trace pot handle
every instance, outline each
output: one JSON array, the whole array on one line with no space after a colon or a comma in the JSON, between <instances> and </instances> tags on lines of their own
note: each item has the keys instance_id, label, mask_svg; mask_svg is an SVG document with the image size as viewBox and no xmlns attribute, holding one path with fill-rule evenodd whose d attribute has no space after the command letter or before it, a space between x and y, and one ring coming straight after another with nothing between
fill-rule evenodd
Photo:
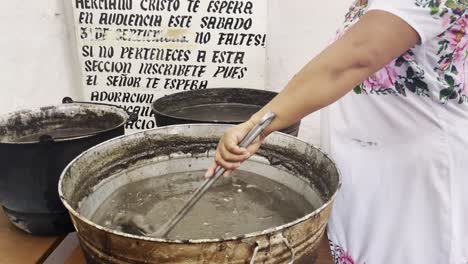
<instances>
[{"instance_id":1,"label":"pot handle","mask_svg":"<svg viewBox=\"0 0 468 264\"><path fill-rule=\"evenodd\" d=\"M260 246L257 242L256 245L256 246L253 252L253 254L249 263L252 264L256 263L255 262L256 256L260 248Z\"/></svg>"},{"instance_id":2,"label":"pot handle","mask_svg":"<svg viewBox=\"0 0 468 264\"><path fill-rule=\"evenodd\" d=\"M65 104L77 103L86 104L99 105L108 106L117 107L123 110L128 113L129 118L128 123L133 123L137 121L138 121L138 113L136 112L130 112L125 109L122 107L117 105L101 103L87 102L79 101L75 101L70 97L65 97L62 99L62 103Z\"/></svg>"},{"instance_id":3,"label":"pot handle","mask_svg":"<svg viewBox=\"0 0 468 264\"><path fill-rule=\"evenodd\" d=\"M278 236L278 237L286 246L290 251L291 255L290 260L288 263L289 264L293 264L295 260L295 251L294 249L289 242L284 236L281 232ZM252 255L252 257L250 261L250 264L254 264L259 250L263 248L268 247L257 241L256 244L256 246Z\"/></svg>"}]
</instances>

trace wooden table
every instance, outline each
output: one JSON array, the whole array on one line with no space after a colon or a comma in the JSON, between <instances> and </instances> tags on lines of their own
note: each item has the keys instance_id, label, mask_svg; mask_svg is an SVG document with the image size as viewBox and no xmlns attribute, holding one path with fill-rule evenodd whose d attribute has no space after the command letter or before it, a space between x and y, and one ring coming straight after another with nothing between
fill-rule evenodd
<instances>
[{"instance_id":1,"label":"wooden table","mask_svg":"<svg viewBox=\"0 0 468 264\"><path fill-rule=\"evenodd\" d=\"M328 242L325 238L321 244L319 250L319 256L316 263L314 264L333 264L333 262L330 253ZM86 264L83 253L80 248L77 248L65 263L66 264Z\"/></svg>"},{"instance_id":2,"label":"wooden table","mask_svg":"<svg viewBox=\"0 0 468 264\"><path fill-rule=\"evenodd\" d=\"M0 206L0 263L5 264L27 264L42 263L53 251L61 242L65 237L34 237L18 229L11 224Z\"/></svg>"}]
</instances>

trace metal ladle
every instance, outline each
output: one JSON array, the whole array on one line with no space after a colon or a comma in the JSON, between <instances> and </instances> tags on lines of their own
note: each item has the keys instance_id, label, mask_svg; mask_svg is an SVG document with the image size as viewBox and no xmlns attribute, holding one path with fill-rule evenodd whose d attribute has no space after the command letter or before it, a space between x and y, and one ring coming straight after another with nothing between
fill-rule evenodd
<instances>
[{"instance_id":1,"label":"metal ladle","mask_svg":"<svg viewBox=\"0 0 468 264\"><path fill-rule=\"evenodd\" d=\"M224 174L226 170L222 167L218 166L215 171L214 176L206 180L195 192L181 209L165 224L161 228L155 232L147 235L157 237L166 237L180 221L193 207L218 179ZM239 145L239 147L244 148L248 147L261 133L265 128L269 126L276 116L273 112L268 112L250 132L246 136Z\"/></svg>"}]
</instances>

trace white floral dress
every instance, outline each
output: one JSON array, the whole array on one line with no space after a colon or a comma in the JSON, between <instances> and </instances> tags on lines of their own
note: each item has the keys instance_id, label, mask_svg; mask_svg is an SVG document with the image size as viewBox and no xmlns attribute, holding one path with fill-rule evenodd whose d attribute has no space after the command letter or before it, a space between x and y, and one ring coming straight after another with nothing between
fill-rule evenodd
<instances>
[{"instance_id":1,"label":"white floral dress","mask_svg":"<svg viewBox=\"0 0 468 264\"><path fill-rule=\"evenodd\" d=\"M468 264L468 88L467 57L468 29L467 0L373 0L356 2L347 14L345 26L340 35L369 10L384 10L401 18L417 31L421 39L421 43L393 61L329 108L329 151L341 170L343 178L343 186L337 198L328 228L331 249L336 263L345 264Z\"/></svg>"}]
</instances>

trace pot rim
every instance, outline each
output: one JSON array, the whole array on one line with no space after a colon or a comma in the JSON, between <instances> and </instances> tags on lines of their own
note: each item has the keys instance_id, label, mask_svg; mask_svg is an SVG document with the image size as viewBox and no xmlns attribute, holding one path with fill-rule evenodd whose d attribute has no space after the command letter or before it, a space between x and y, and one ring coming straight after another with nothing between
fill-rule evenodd
<instances>
[{"instance_id":1,"label":"pot rim","mask_svg":"<svg viewBox=\"0 0 468 264\"><path fill-rule=\"evenodd\" d=\"M315 217L325 209L332 205L338 193L342 186L342 180L341 173L338 167L335 165L338 176L337 188L328 201L326 201L323 205L312 212L294 221L275 227L260 231L248 233L240 236L218 239L200 239L176 240L134 235L107 228L97 224L78 213L68 202L63 195L62 188L63 179L66 173L75 162L88 153L110 142L117 141L128 136L154 131L171 127L225 127L226 129L233 126L232 125L220 124L186 124L184 125L176 125L152 129L121 136L112 139L97 145L85 151L75 158L66 166L61 175L58 184L58 190L59 196L62 202L71 215L96 229L118 236L142 241L153 242L179 244L203 244L250 239L268 234L280 232ZM314 145L298 138L281 132L275 132L272 134L279 134L309 145L315 148L321 153L330 161L336 164L334 160L330 156Z\"/></svg>"},{"instance_id":2,"label":"pot rim","mask_svg":"<svg viewBox=\"0 0 468 264\"><path fill-rule=\"evenodd\" d=\"M200 92L200 90L185 91L171 94L162 97L156 100L151 103L151 108L155 114L163 117L167 117L173 119L181 120L185 122L210 123L208 124L230 124L237 125L248 120L242 121L232 121L212 120L208 121L204 120L189 118L171 115L167 113L160 112L157 108L157 103L169 97L174 97L180 94L185 93L191 93L195 94ZM240 88L228 87L224 88L218 87L216 88L211 88L201 91L224 91L229 90L248 91L263 92L268 93L272 95L277 95L277 92L270 91L262 89L244 88ZM263 105L257 105L261 107Z\"/></svg>"},{"instance_id":3,"label":"pot rim","mask_svg":"<svg viewBox=\"0 0 468 264\"><path fill-rule=\"evenodd\" d=\"M83 134L78 136L74 136L62 138L53 138L53 142L65 142L82 139L88 138L93 136L111 131L120 127L126 124L129 120L129 116L127 112L117 106L103 105L92 104L82 103L69 103L65 104L61 104L44 106L28 109L23 109L10 112L0 116L8 119L12 116L18 114L23 114L25 113L45 111L47 109L55 108L56 109L74 107L78 106L81 107L97 107L103 109L112 109L120 115L123 119L119 124L106 129L101 130L96 132ZM11 145L31 145L40 143L40 140L28 141L21 142L7 141L0 139L0 144Z\"/></svg>"}]
</instances>

